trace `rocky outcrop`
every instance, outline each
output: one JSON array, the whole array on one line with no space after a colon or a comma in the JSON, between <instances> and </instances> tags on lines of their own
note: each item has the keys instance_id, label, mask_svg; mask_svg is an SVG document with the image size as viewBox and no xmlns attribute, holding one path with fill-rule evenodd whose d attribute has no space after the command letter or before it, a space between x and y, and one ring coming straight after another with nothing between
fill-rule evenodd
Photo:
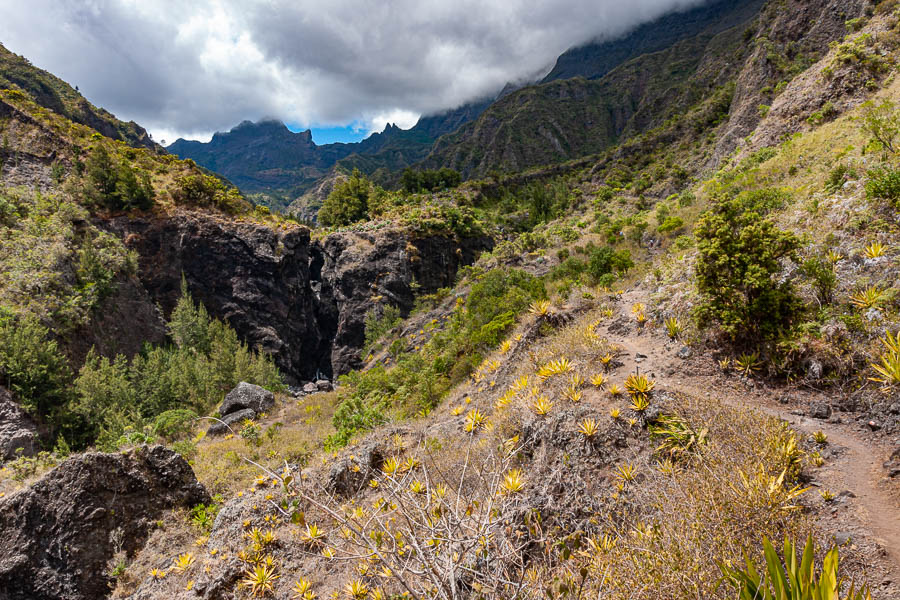
<instances>
[{"instance_id":1,"label":"rocky outcrop","mask_svg":"<svg viewBox=\"0 0 900 600\"><path fill-rule=\"evenodd\" d=\"M747 30L752 35L753 51L743 65L737 78L735 92L727 124L717 143L714 155L717 162L726 157L764 121L763 133L756 134L762 141L752 143L753 149L780 142L786 134L796 131L797 123L784 125L790 118L783 116L782 104L794 102L797 87L808 87L815 97L828 96L821 91L830 86L821 76L820 69L814 68L799 76L779 95L773 96L779 83L791 81L796 71L827 53L830 42L841 39L847 31L845 21L863 15L867 2L863 0L811 0L807 2L790 1L784 6L770 1L756 23ZM805 102L813 107L806 111L795 105L790 109L796 121L804 123L809 113L818 108L826 100ZM763 119L760 106L773 105L767 117ZM778 121L779 127L769 126Z\"/></svg>"},{"instance_id":2,"label":"rocky outcrop","mask_svg":"<svg viewBox=\"0 0 900 600\"><path fill-rule=\"evenodd\" d=\"M429 293L453 283L459 266L472 263L481 251L490 249L492 242L488 237L457 239L450 235L417 236L397 227L370 232L340 232L313 242L306 227L275 228L248 222L237 222L205 213L180 210L167 217L119 217L102 225L121 236L129 248L136 250L140 257L139 276L152 301L159 304L165 314L169 314L177 302L183 275L195 299L203 303L212 315L227 320L244 341L273 355L291 383L344 373L360 364L358 353L363 344L365 315L379 302L396 305L404 314L411 310L416 293Z\"/></svg>"},{"instance_id":3,"label":"rocky outcrop","mask_svg":"<svg viewBox=\"0 0 900 600\"><path fill-rule=\"evenodd\" d=\"M33 456L38 450L40 446L40 438L38 426L13 399L11 393L0 385L0 462L12 459L19 455L24 456Z\"/></svg>"},{"instance_id":4,"label":"rocky outcrop","mask_svg":"<svg viewBox=\"0 0 900 600\"><path fill-rule=\"evenodd\" d=\"M142 546L151 527L164 511L211 501L208 494L197 481L189 465L181 456L161 446L139 448L127 454L88 453L71 458L30 487L0 501L0 598L7 600L90 600L106 597L109 592L109 560L120 551L131 556Z\"/></svg>"},{"instance_id":5,"label":"rocky outcrop","mask_svg":"<svg viewBox=\"0 0 900 600\"><path fill-rule=\"evenodd\" d=\"M180 295L180 283L183 275L196 301L203 303L213 316L227 320L242 340L273 355L279 367L290 377L311 379L318 367L317 356L329 355L328 339L321 334L316 313L316 301L310 289L310 237L308 229L299 227L282 230L249 223L234 221L201 212L179 211L164 218L121 217L107 222L105 226L122 237L128 247L137 251L139 257L139 277L153 301L159 304L166 315L170 314Z\"/></svg>"},{"instance_id":6,"label":"rocky outcrop","mask_svg":"<svg viewBox=\"0 0 900 600\"><path fill-rule=\"evenodd\" d=\"M473 262L482 251L491 249L491 239L483 237L458 240L448 236L435 236L412 238L402 230L392 229L373 232L332 234L321 241L311 271L314 282L318 287L319 306L323 324L333 328L325 330L331 339L330 366L335 374L344 373L361 366L359 351L364 342L366 315L379 303L395 305L405 316L413 308L415 297L414 287L418 286L419 293L431 293L442 287L452 286L458 269Z\"/></svg>"}]
</instances>

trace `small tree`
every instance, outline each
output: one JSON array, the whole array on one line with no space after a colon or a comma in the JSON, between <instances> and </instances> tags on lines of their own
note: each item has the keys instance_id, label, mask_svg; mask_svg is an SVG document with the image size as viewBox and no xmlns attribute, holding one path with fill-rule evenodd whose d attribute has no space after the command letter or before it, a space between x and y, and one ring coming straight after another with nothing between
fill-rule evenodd
<instances>
[{"instance_id":1,"label":"small tree","mask_svg":"<svg viewBox=\"0 0 900 600\"><path fill-rule=\"evenodd\" d=\"M373 184L355 168L349 179L336 185L324 202L318 213L318 222L325 227L344 226L365 219L368 215L369 198L373 191Z\"/></svg>"},{"instance_id":2,"label":"small tree","mask_svg":"<svg viewBox=\"0 0 900 600\"><path fill-rule=\"evenodd\" d=\"M781 259L796 257L799 240L793 233L779 230L772 221L762 217L759 205L748 206L748 201L740 196L735 199L717 201L714 205L699 221L696 228L696 234L699 257L696 269L696 285L703 302L696 311L702 323L716 322L733 341L755 342L773 339L789 327L800 305L790 281L779 279L782 270Z\"/></svg>"},{"instance_id":3,"label":"small tree","mask_svg":"<svg viewBox=\"0 0 900 600\"><path fill-rule=\"evenodd\" d=\"M875 104L872 100L863 104L862 129L872 137L872 141L888 152L893 153L897 152L897 138L900 133L900 115L895 104L890 100L886 99L879 104Z\"/></svg>"}]
</instances>

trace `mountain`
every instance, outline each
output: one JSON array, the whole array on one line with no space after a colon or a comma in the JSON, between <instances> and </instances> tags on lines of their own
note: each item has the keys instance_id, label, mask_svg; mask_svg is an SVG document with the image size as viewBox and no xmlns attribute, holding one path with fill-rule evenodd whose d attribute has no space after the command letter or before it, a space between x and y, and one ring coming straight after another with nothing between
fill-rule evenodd
<instances>
[{"instance_id":1,"label":"mountain","mask_svg":"<svg viewBox=\"0 0 900 600\"><path fill-rule=\"evenodd\" d=\"M620 38L586 44L568 50L558 58L554 67L543 79L542 83L577 77L596 79L605 75L618 66L636 57L665 49L680 41L702 33L713 34L721 32L743 23L757 12L762 3L758 1L730 0L716 0L683 12L672 13L640 26Z\"/></svg>"},{"instance_id":2,"label":"mountain","mask_svg":"<svg viewBox=\"0 0 900 600\"><path fill-rule=\"evenodd\" d=\"M108 137L124 141L130 145L137 147L144 147L159 152L163 152L162 147L152 141L146 130L133 122L123 122L107 111L92 104L81 95L79 91L57 77L32 65L27 58L12 53L0 44L0 89L16 89L25 92L39 105L77 123L90 127Z\"/></svg>"},{"instance_id":3,"label":"mountain","mask_svg":"<svg viewBox=\"0 0 900 600\"><path fill-rule=\"evenodd\" d=\"M436 139L475 118L490 104L490 100L482 100L436 114L424 116L408 131L389 123L382 132L376 132L360 142L315 145L309 130L297 133L291 132L282 122L270 120L253 123L245 121L228 132L216 133L208 143L179 139L167 147L168 151L182 158L190 158L200 165L225 176L247 194L256 194L256 199L277 208L283 208L309 190L334 167L347 171L357 168L369 175L380 170L395 171L420 161L426 157Z\"/></svg>"}]
</instances>

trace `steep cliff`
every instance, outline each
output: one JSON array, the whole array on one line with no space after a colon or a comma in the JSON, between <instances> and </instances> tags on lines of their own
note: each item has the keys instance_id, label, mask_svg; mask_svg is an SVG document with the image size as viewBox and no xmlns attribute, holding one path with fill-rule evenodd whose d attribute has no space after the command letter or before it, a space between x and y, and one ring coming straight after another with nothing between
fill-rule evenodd
<instances>
[{"instance_id":1,"label":"steep cliff","mask_svg":"<svg viewBox=\"0 0 900 600\"><path fill-rule=\"evenodd\" d=\"M343 373L359 365L358 353L363 343L365 317L378 296L408 313L414 302L414 288L425 294L453 283L458 267L473 262L479 253L492 245L488 238L416 237L397 227L371 232L340 232L312 241L309 230L300 226L280 230L254 223L229 220L201 212L179 211L167 217L117 217L102 224L122 238L140 256L139 277L152 300L168 315L179 298L182 276L195 296L215 316L227 320L243 340L274 355L279 366L291 381L310 379L319 374L330 376Z\"/></svg>"}]
</instances>

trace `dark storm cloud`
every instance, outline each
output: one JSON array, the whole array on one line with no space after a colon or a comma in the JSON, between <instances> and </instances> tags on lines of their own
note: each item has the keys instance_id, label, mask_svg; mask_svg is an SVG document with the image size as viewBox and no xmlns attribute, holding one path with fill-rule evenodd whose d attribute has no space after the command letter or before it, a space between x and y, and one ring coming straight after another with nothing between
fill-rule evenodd
<instances>
[{"instance_id":1,"label":"dark storm cloud","mask_svg":"<svg viewBox=\"0 0 900 600\"><path fill-rule=\"evenodd\" d=\"M352 0L308 1L286 0L196 0L189 2L162 0L0 0L0 42L79 87L88 98L125 119L135 119L158 137L201 136L230 127L241 120L273 116L298 124L344 124L355 122L379 128L388 119L411 125L417 115L456 106L468 100L497 92L506 82L534 76L550 67L562 51L592 39L612 37L667 12L697 5L704 0L581 0L480 2L471 0Z\"/></svg>"}]
</instances>

